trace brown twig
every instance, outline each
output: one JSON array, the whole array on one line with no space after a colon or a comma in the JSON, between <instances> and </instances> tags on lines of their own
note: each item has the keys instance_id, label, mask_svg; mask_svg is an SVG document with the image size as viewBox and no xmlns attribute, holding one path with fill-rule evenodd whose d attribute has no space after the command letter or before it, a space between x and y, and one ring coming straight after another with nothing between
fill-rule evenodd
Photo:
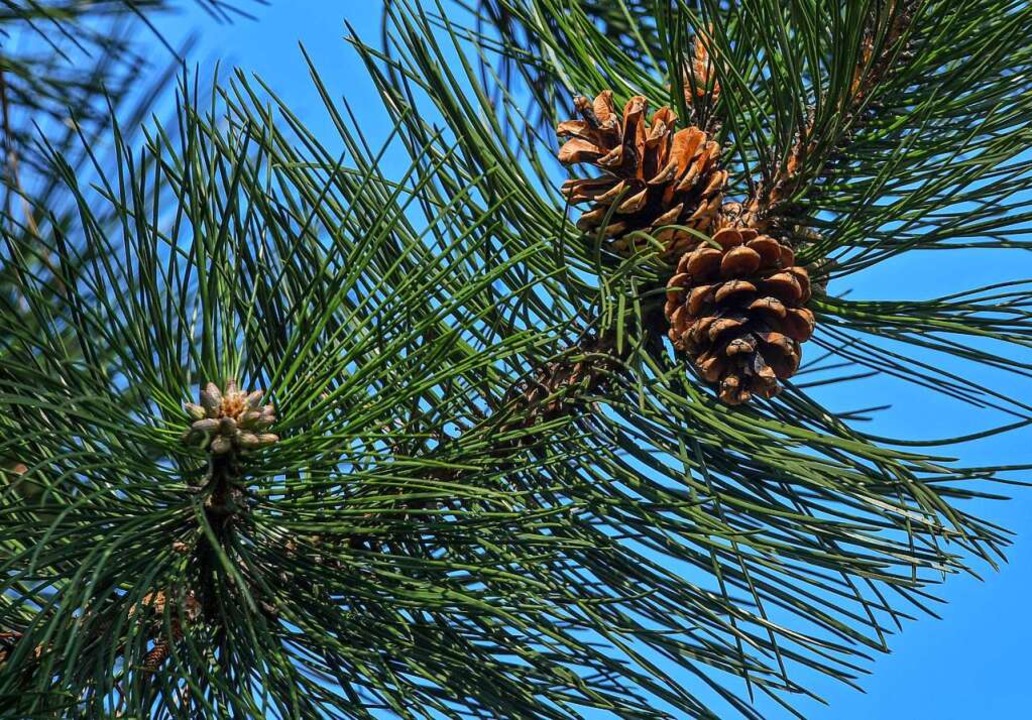
<instances>
[{"instance_id":1,"label":"brown twig","mask_svg":"<svg viewBox=\"0 0 1032 720\"><path fill-rule=\"evenodd\" d=\"M840 110L842 116L840 141L831 146L830 152L840 152L845 144L865 120L862 110L869 105L873 92L894 70L893 62L903 49L901 44L923 0L887 0L886 11L872 14L865 31L860 57L854 69L849 93ZM793 199L813 177L808 177L804 170L819 145L813 137L813 118L809 117L784 162L780 164L769 182L759 185L746 205L739 219L739 224L780 235L774 221L777 209ZM820 172L826 172L827 166L822 166ZM878 44L879 35L883 41Z\"/></svg>"},{"instance_id":2,"label":"brown twig","mask_svg":"<svg viewBox=\"0 0 1032 720\"><path fill-rule=\"evenodd\" d=\"M15 631L0 632L0 667L5 662L15 644L20 640L23 634Z\"/></svg>"}]
</instances>

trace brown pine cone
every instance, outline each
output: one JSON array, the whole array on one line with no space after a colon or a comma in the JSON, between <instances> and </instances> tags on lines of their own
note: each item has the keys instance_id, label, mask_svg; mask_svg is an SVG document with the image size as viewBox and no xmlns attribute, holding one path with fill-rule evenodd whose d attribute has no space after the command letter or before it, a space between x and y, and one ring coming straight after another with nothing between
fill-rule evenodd
<instances>
[{"instance_id":1,"label":"brown pine cone","mask_svg":"<svg viewBox=\"0 0 1032 720\"><path fill-rule=\"evenodd\" d=\"M720 146L696 126L675 130L678 116L668 107L659 108L647 122L648 101L642 96L632 97L624 107L622 118L616 113L612 91L606 90L592 101L580 96L575 102L582 119L563 122L558 127L558 135L569 138L560 150L559 160L566 165L590 163L604 172L601 177L572 179L563 184L562 191L571 204L590 203L591 207L578 220L577 227L587 233L603 232L613 250L628 254L647 243L644 237L628 238L631 233L642 231L656 238L665 246L665 254L675 256L698 244L700 237L686 230L665 226L680 225L708 236L714 229L719 216L727 174L719 165Z\"/></svg>"},{"instance_id":2,"label":"brown pine cone","mask_svg":"<svg viewBox=\"0 0 1032 720\"><path fill-rule=\"evenodd\" d=\"M814 328L814 315L805 306L811 295L810 280L806 269L796 264L793 249L769 236L759 234L755 229L726 227L718 231L710 241L681 256L676 273L668 283L665 313L670 323L669 336L676 348L688 354L705 381L714 384L722 401L734 405L745 403L755 394L770 398L780 390L779 381L791 377L798 368L801 356L801 343L810 338Z\"/></svg>"}]
</instances>

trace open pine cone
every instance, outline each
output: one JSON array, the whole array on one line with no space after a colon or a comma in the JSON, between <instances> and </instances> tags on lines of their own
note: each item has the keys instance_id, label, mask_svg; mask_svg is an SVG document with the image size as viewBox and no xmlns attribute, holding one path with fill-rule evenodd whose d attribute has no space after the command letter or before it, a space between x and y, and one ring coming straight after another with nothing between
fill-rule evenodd
<instances>
[{"instance_id":1,"label":"open pine cone","mask_svg":"<svg viewBox=\"0 0 1032 720\"><path fill-rule=\"evenodd\" d=\"M565 164L591 163L603 171L602 177L572 179L563 184L562 191L571 204L591 203L591 208L582 215L576 226L583 231L593 233L601 229L613 250L628 253L645 244L645 238L628 239L630 232L644 231L664 244L667 256L674 256L695 246L700 239L689 231L663 226L680 225L708 235L716 227L728 173L719 167L720 146L699 128L690 127L675 131L677 116L669 107L659 108L647 122L648 103L644 97L635 96L626 103L621 117L616 113L612 91L606 90L592 102L582 96L576 99L576 106L583 119L563 122L558 127L558 135L569 138L560 150L559 159Z\"/></svg>"},{"instance_id":2,"label":"open pine cone","mask_svg":"<svg viewBox=\"0 0 1032 720\"><path fill-rule=\"evenodd\" d=\"M754 229L726 227L718 231L710 241L681 256L676 273L668 283L665 312L671 326L669 336L676 348L687 353L705 380L715 385L722 401L734 405L744 403L754 395L771 397L780 390L779 381L791 377L798 368L801 356L800 344L810 337L814 328L814 315L805 306L811 293L809 273L796 263L792 248Z\"/></svg>"}]
</instances>

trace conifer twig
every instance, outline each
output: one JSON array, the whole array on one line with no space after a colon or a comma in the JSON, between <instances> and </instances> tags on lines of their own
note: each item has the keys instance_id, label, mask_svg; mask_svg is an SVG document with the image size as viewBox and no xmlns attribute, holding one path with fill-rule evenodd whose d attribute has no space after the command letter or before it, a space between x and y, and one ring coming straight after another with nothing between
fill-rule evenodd
<instances>
[{"instance_id":1,"label":"conifer twig","mask_svg":"<svg viewBox=\"0 0 1032 720\"><path fill-rule=\"evenodd\" d=\"M851 76L850 91L841 106L838 141L828 145L829 153L841 153L853 134L867 119L863 111L869 106L872 96L878 85L890 77L896 60L902 52L901 44L923 0L888 0L884 11L875 11L865 27L861 54ZM774 229L784 231L775 220L779 209L813 186L813 181L828 170L826 163L832 158L813 158L819 147L814 135L814 123L811 115L784 162L778 165L769 182L758 185L754 193L744 206L741 221L743 225L765 231ZM820 163L814 174L804 172L809 163Z\"/></svg>"}]
</instances>

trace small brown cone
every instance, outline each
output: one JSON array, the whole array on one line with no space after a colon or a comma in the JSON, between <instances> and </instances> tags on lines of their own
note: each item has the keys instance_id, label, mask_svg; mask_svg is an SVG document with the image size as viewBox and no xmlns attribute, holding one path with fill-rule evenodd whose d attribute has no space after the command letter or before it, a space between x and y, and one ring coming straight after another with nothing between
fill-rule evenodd
<instances>
[{"instance_id":1,"label":"small brown cone","mask_svg":"<svg viewBox=\"0 0 1032 720\"><path fill-rule=\"evenodd\" d=\"M668 284L665 312L670 324L669 336L676 348L688 354L705 381L714 385L723 401L732 405L744 403L754 395L770 398L780 390L779 381L790 378L798 368L801 356L801 344L812 335L815 317L805 306L811 295L810 280L806 269L796 264L792 249L755 229L726 227L717 232L710 241L682 255L675 274Z\"/></svg>"},{"instance_id":2,"label":"small brown cone","mask_svg":"<svg viewBox=\"0 0 1032 720\"><path fill-rule=\"evenodd\" d=\"M684 86L685 99L690 104L697 98L709 97L712 102L716 102L719 97L721 90L710 48L712 44L711 36L713 31L711 24L707 32L699 32L695 39L691 61L685 69Z\"/></svg>"},{"instance_id":3,"label":"small brown cone","mask_svg":"<svg viewBox=\"0 0 1032 720\"><path fill-rule=\"evenodd\" d=\"M612 92L607 90L591 101L580 96L575 102L582 118L560 123L557 133L568 138L560 150L558 159L566 165L590 163L602 171L601 177L568 180L561 189L571 204L590 204L590 208L578 219L577 227L587 233L603 232L613 250L628 254L647 243L644 237L629 237L632 233L644 231L664 244L666 254L675 256L697 245L700 237L688 231L667 226L680 225L708 236L717 225L728 173L719 166L720 146L696 126L676 130L677 117L669 107L660 108L648 119L648 102L641 96L632 97L619 115L614 105Z\"/></svg>"}]
</instances>

